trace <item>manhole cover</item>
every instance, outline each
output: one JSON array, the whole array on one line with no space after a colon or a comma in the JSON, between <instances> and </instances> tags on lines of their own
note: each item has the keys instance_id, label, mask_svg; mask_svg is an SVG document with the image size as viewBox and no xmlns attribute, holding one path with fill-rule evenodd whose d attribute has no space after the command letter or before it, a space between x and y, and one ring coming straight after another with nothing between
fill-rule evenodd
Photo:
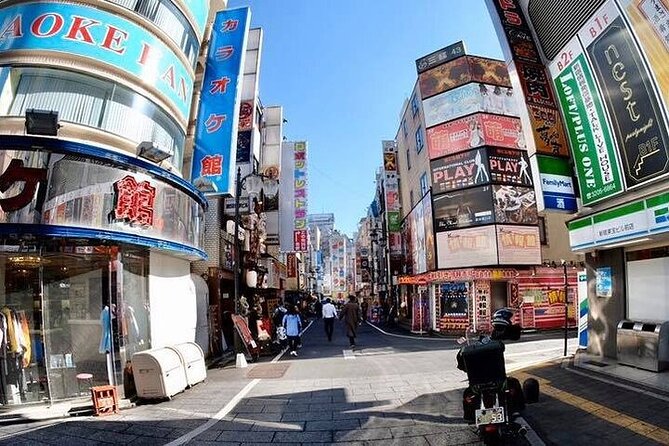
<instances>
[{"instance_id":1,"label":"manhole cover","mask_svg":"<svg viewBox=\"0 0 669 446\"><path fill-rule=\"evenodd\" d=\"M290 366L290 364L280 364L267 364L257 365L252 368L247 374L247 378L251 378L254 379L259 378L263 379L280 378L284 375L286 371Z\"/></svg>"}]
</instances>

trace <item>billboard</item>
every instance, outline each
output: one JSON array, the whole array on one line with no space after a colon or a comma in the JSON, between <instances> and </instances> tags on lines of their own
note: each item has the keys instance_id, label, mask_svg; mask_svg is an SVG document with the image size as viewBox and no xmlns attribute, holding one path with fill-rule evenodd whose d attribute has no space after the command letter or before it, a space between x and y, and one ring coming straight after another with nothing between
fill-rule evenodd
<instances>
[{"instance_id":1,"label":"billboard","mask_svg":"<svg viewBox=\"0 0 669 446\"><path fill-rule=\"evenodd\" d=\"M518 116L518 108L511 88L489 85L481 83L471 83L423 100L426 128L467 115L479 112Z\"/></svg>"},{"instance_id":2,"label":"billboard","mask_svg":"<svg viewBox=\"0 0 669 446\"><path fill-rule=\"evenodd\" d=\"M432 179L433 193L438 194L452 190L460 189L480 184L484 184L490 182L490 177L488 173L488 162L485 148L481 149L465 152L431 161L430 164Z\"/></svg>"},{"instance_id":3,"label":"billboard","mask_svg":"<svg viewBox=\"0 0 669 446\"><path fill-rule=\"evenodd\" d=\"M573 172L568 160L561 158L540 155L536 155L537 170L541 187L544 209L564 211L577 211L577 204L572 176Z\"/></svg>"},{"instance_id":4,"label":"billboard","mask_svg":"<svg viewBox=\"0 0 669 446\"><path fill-rule=\"evenodd\" d=\"M527 187L504 185L494 185L493 190L495 217L495 223L502 223L519 224L538 225L538 218L535 193L533 188Z\"/></svg>"},{"instance_id":5,"label":"billboard","mask_svg":"<svg viewBox=\"0 0 669 446\"><path fill-rule=\"evenodd\" d=\"M561 103L571 145L573 158L583 204L587 206L615 195L624 190L614 144L601 99L597 91L592 74L578 41L574 38L564 51L572 55L573 61L565 66L562 61L549 65L554 79L557 93Z\"/></svg>"},{"instance_id":6,"label":"billboard","mask_svg":"<svg viewBox=\"0 0 669 446\"><path fill-rule=\"evenodd\" d=\"M424 232L425 234L425 246L426 268L429 271L436 269L435 244L433 218L432 201L431 192L425 195L421 201L421 205L423 208L423 220L425 228Z\"/></svg>"},{"instance_id":7,"label":"billboard","mask_svg":"<svg viewBox=\"0 0 669 446\"><path fill-rule=\"evenodd\" d=\"M513 150L489 147L487 150L487 155L491 182L529 186L533 185L529 160L525 151Z\"/></svg>"},{"instance_id":8,"label":"billboard","mask_svg":"<svg viewBox=\"0 0 669 446\"><path fill-rule=\"evenodd\" d=\"M496 231L494 225L477 228L471 228L439 233L436 234L438 267L440 269L490 265L497 264L497 254Z\"/></svg>"},{"instance_id":9,"label":"billboard","mask_svg":"<svg viewBox=\"0 0 669 446\"><path fill-rule=\"evenodd\" d=\"M294 228L293 226L294 251L300 252L304 252L308 251L308 231L307 227L308 223L307 219L308 213L307 186L308 186L307 177L307 149L306 142L296 142L294 145L294 172L293 176L294 188L293 200L294 204Z\"/></svg>"},{"instance_id":10,"label":"billboard","mask_svg":"<svg viewBox=\"0 0 669 446\"><path fill-rule=\"evenodd\" d=\"M534 39L518 0L487 0L487 5L507 60L512 84L522 90L524 97L522 101L526 106L521 115L527 136L533 140L527 145L540 153L568 157L569 153L567 143L557 105L551 89L550 81L539 55Z\"/></svg>"},{"instance_id":11,"label":"billboard","mask_svg":"<svg viewBox=\"0 0 669 446\"><path fill-rule=\"evenodd\" d=\"M280 186L279 195L286 198L279 200L279 229L280 247L282 252L306 252L308 248L308 224L307 217L308 213L307 148L307 142L283 142L281 158Z\"/></svg>"},{"instance_id":12,"label":"billboard","mask_svg":"<svg viewBox=\"0 0 669 446\"><path fill-rule=\"evenodd\" d=\"M426 131L429 154L430 159L438 158L485 145L508 148L525 149L526 145L519 119L506 116L483 114L476 114L447 122L431 128Z\"/></svg>"},{"instance_id":13,"label":"billboard","mask_svg":"<svg viewBox=\"0 0 669 446\"><path fill-rule=\"evenodd\" d=\"M603 97L607 107L621 157L626 185L631 188L660 177L669 172L669 138L662 113L662 107L656 94L653 81L630 31L615 5L612 1L608 1L577 34L585 47L598 83L604 93ZM603 13L609 21L602 25L600 18Z\"/></svg>"},{"instance_id":14,"label":"billboard","mask_svg":"<svg viewBox=\"0 0 669 446\"><path fill-rule=\"evenodd\" d=\"M209 45L197 119L193 152L192 171L191 178L194 185L204 192L217 195L233 195L235 186L234 173L236 162L237 130L238 125L241 70L243 66L250 20L250 8L240 8L217 12L214 23Z\"/></svg>"},{"instance_id":15,"label":"billboard","mask_svg":"<svg viewBox=\"0 0 669 446\"><path fill-rule=\"evenodd\" d=\"M506 265L537 265L541 264L541 247L538 227L500 225L496 227L499 258L499 264Z\"/></svg>"},{"instance_id":16,"label":"billboard","mask_svg":"<svg viewBox=\"0 0 669 446\"><path fill-rule=\"evenodd\" d=\"M464 55L465 53L465 44L461 41L457 42L416 60L417 73L421 73L431 68L439 65Z\"/></svg>"},{"instance_id":17,"label":"billboard","mask_svg":"<svg viewBox=\"0 0 669 446\"><path fill-rule=\"evenodd\" d=\"M479 187L450 192L440 195L434 197L433 201L436 232L441 232L449 230L493 223L494 217L492 195L492 190L491 186Z\"/></svg>"},{"instance_id":18,"label":"billboard","mask_svg":"<svg viewBox=\"0 0 669 446\"><path fill-rule=\"evenodd\" d=\"M471 82L477 82L510 87L511 85L506 65L503 61L470 56L464 56L430 69L419 74L419 83L421 95L423 99L433 96Z\"/></svg>"}]
</instances>

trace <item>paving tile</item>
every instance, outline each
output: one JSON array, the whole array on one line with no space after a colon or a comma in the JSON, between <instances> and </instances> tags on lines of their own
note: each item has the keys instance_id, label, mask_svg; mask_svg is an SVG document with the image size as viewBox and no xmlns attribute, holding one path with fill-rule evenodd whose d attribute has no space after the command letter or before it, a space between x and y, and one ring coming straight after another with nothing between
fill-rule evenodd
<instances>
[{"instance_id":1,"label":"paving tile","mask_svg":"<svg viewBox=\"0 0 669 446\"><path fill-rule=\"evenodd\" d=\"M308 421L304 429L305 431L336 430L340 431L347 430L354 430L360 428L360 421L357 419L345 419L341 420L310 421Z\"/></svg>"},{"instance_id":2,"label":"paving tile","mask_svg":"<svg viewBox=\"0 0 669 446\"><path fill-rule=\"evenodd\" d=\"M280 421L312 421L333 420L333 412L318 412L314 411L312 412L292 412L284 413Z\"/></svg>"},{"instance_id":3,"label":"paving tile","mask_svg":"<svg viewBox=\"0 0 669 446\"><path fill-rule=\"evenodd\" d=\"M321 443L332 442L333 435L331 431L312 431L306 432L276 432L273 441L275 443L304 443L308 444L315 443Z\"/></svg>"},{"instance_id":4,"label":"paving tile","mask_svg":"<svg viewBox=\"0 0 669 446\"><path fill-rule=\"evenodd\" d=\"M393 436L390 429L384 428L380 428L376 429L361 429L354 431L334 431L334 441L340 442L345 441L365 441L372 440L391 439Z\"/></svg>"},{"instance_id":5,"label":"paving tile","mask_svg":"<svg viewBox=\"0 0 669 446\"><path fill-rule=\"evenodd\" d=\"M220 435L218 436L217 441L237 442L244 443L266 443L271 442L274 436L274 432L255 432L251 431L247 432L233 431L222 431Z\"/></svg>"}]
</instances>

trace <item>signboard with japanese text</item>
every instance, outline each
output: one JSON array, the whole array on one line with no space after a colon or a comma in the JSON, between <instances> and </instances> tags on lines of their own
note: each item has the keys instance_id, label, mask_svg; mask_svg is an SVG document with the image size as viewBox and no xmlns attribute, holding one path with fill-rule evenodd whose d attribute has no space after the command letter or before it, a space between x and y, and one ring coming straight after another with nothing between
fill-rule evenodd
<instances>
[{"instance_id":1,"label":"signboard with japanese text","mask_svg":"<svg viewBox=\"0 0 669 446\"><path fill-rule=\"evenodd\" d=\"M538 227L501 225L497 227L497 238L499 258L499 264L508 265L537 265L541 264L541 247Z\"/></svg>"},{"instance_id":2,"label":"signboard with japanese text","mask_svg":"<svg viewBox=\"0 0 669 446\"><path fill-rule=\"evenodd\" d=\"M527 152L523 151L488 147L487 154L490 177L490 181L495 183L512 184L526 186L532 186L533 184Z\"/></svg>"},{"instance_id":3,"label":"signboard with japanese text","mask_svg":"<svg viewBox=\"0 0 669 446\"><path fill-rule=\"evenodd\" d=\"M496 233L494 225L477 228L470 228L438 233L436 234L438 267L439 269L448 268L455 268L473 266L479 266L492 265L497 263L497 252Z\"/></svg>"},{"instance_id":4,"label":"signboard with japanese text","mask_svg":"<svg viewBox=\"0 0 669 446\"><path fill-rule=\"evenodd\" d=\"M429 69L464 55L466 51L463 41L459 41L455 43L416 60L417 73L421 73Z\"/></svg>"},{"instance_id":5,"label":"signboard with japanese text","mask_svg":"<svg viewBox=\"0 0 669 446\"><path fill-rule=\"evenodd\" d=\"M168 249L203 250L203 238L204 198L167 181L140 170L132 172L99 160L87 159L79 155L67 155L46 151L12 151L0 150L0 182L8 186L0 195L0 223L43 225L45 234L51 231L48 226L54 226L53 231L71 232L73 227L79 230L102 231L107 239L121 241L131 238L149 243L169 245Z\"/></svg>"},{"instance_id":6,"label":"signboard with japanese text","mask_svg":"<svg viewBox=\"0 0 669 446\"><path fill-rule=\"evenodd\" d=\"M427 258L426 256L424 207L422 202L419 202L411 212L410 217L412 220L412 232L411 232L413 252L413 270L416 275L427 271Z\"/></svg>"},{"instance_id":7,"label":"signboard with japanese text","mask_svg":"<svg viewBox=\"0 0 669 446\"><path fill-rule=\"evenodd\" d=\"M234 174L236 165L237 134L241 88L239 88L246 49L246 43L250 22L250 10L246 8L217 11L209 44L195 134L191 181L203 192L214 195L233 195L235 184Z\"/></svg>"},{"instance_id":8,"label":"signboard with japanese text","mask_svg":"<svg viewBox=\"0 0 669 446\"><path fill-rule=\"evenodd\" d=\"M599 85L604 92L603 97L607 107L620 152L626 185L631 188L662 177L669 172L669 137L662 112L663 108L655 91L655 86L631 33L613 1L608 1L578 33L580 40L585 47Z\"/></svg>"},{"instance_id":9,"label":"signboard with japanese text","mask_svg":"<svg viewBox=\"0 0 669 446\"><path fill-rule=\"evenodd\" d=\"M484 186L456 191L452 191L444 194L438 195L433 198L434 214L436 228L436 232L441 232L449 230L487 224L494 223L494 207L492 199L492 190L491 186Z\"/></svg>"},{"instance_id":10,"label":"signboard with japanese text","mask_svg":"<svg viewBox=\"0 0 669 446\"><path fill-rule=\"evenodd\" d=\"M488 170L488 161L485 148L461 153L430 161L430 166L432 177L432 184L435 195L452 190L465 188L476 185L489 183L490 177Z\"/></svg>"},{"instance_id":11,"label":"signboard with japanese text","mask_svg":"<svg viewBox=\"0 0 669 446\"><path fill-rule=\"evenodd\" d=\"M573 172L568 160L561 158L540 155L536 155L536 159L543 198L543 205L545 209L564 211L577 211L577 204L572 176Z\"/></svg>"},{"instance_id":12,"label":"signboard with japanese text","mask_svg":"<svg viewBox=\"0 0 669 446\"><path fill-rule=\"evenodd\" d=\"M0 21L3 25L2 32L3 39L0 54L20 51L48 53L53 52L86 58L97 64L104 64L111 68L123 71L134 78L136 82L156 91L170 103L180 122L185 122L189 116L193 91L194 73L191 67L158 37L131 21L119 15L89 5L50 1L39 1L7 6L0 9Z\"/></svg>"},{"instance_id":13,"label":"signboard with japanese text","mask_svg":"<svg viewBox=\"0 0 669 446\"><path fill-rule=\"evenodd\" d=\"M479 112L518 116L518 107L511 88L475 83L471 83L423 100L426 127L431 127L441 123L474 113Z\"/></svg>"},{"instance_id":14,"label":"signboard with japanese text","mask_svg":"<svg viewBox=\"0 0 669 446\"><path fill-rule=\"evenodd\" d=\"M471 56L464 56L443 64L419 74L419 85L422 98L424 99L452 89L470 82L478 82L495 85L510 87L511 85L505 63L502 61Z\"/></svg>"},{"instance_id":15,"label":"signboard with japanese text","mask_svg":"<svg viewBox=\"0 0 669 446\"><path fill-rule=\"evenodd\" d=\"M387 211L388 225L388 231L393 232L401 232L401 219L400 212L396 211Z\"/></svg>"},{"instance_id":16,"label":"signboard with japanese text","mask_svg":"<svg viewBox=\"0 0 669 446\"><path fill-rule=\"evenodd\" d=\"M509 69L512 85L522 91L524 98L521 102L526 104L520 115L528 141L528 146L532 152L568 157L569 153L567 143L557 105L551 89L549 78L544 67L532 34L518 0L487 0L488 9L495 26Z\"/></svg>"},{"instance_id":17,"label":"signboard with japanese text","mask_svg":"<svg viewBox=\"0 0 669 446\"><path fill-rule=\"evenodd\" d=\"M535 192L533 188L527 187L504 185L493 185L493 197L495 213L495 223L502 223L517 224L538 225L538 214L537 210Z\"/></svg>"},{"instance_id":18,"label":"signboard with japanese text","mask_svg":"<svg viewBox=\"0 0 669 446\"><path fill-rule=\"evenodd\" d=\"M306 142L296 142L294 145L294 177L293 175L294 187L293 203L294 211L294 251L301 252L306 252L308 248L307 226L308 222L307 177L307 147Z\"/></svg>"},{"instance_id":19,"label":"signboard with japanese text","mask_svg":"<svg viewBox=\"0 0 669 446\"><path fill-rule=\"evenodd\" d=\"M286 260L287 272L287 278L296 278L298 274L298 270L297 257L296 253L291 252L287 254Z\"/></svg>"},{"instance_id":20,"label":"signboard with japanese text","mask_svg":"<svg viewBox=\"0 0 669 446\"><path fill-rule=\"evenodd\" d=\"M426 266L427 272L436 269L435 237L434 224L433 222L434 218L432 206L432 200L431 193L427 193L420 202L423 208L423 221L425 228L425 246Z\"/></svg>"},{"instance_id":21,"label":"signboard with japanese text","mask_svg":"<svg viewBox=\"0 0 669 446\"><path fill-rule=\"evenodd\" d=\"M526 148L524 137L519 119L505 116L484 114L476 114L441 124L426 130L427 140L430 160L485 145L509 148L522 149Z\"/></svg>"},{"instance_id":22,"label":"signboard with japanese text","mask_svg":"<svg viewBox=\"0 0 669 446\"><path fill-rule=\"evenodd\" d=\"M592 73L577 39L573 39L563 51L573 57L572 62L565 67L562 61L555 62L550 65L551 74L553 75L557 93L560 100L571 144L573 157L582 201L586 206L616 195L624 190L619 166L615 151L615 146L606 117L603 104L596 88Z\"/></svg>"}]
</instances>

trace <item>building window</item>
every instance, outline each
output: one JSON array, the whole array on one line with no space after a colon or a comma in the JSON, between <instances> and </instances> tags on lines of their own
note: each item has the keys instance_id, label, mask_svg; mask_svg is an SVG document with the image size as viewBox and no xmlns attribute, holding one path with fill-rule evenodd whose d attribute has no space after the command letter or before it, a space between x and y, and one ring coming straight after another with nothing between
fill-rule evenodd
<instances>
[{"instance_id":1,"label":"building window","mask_svg":"<svg viewBox=\"0 0 669 446\"><path fill-rule=\"evenodd\" d=\"M169 36L180 48L186 56L192 67L195 68L199 49L199 44L194 31L189 22L181 11L173 4L172 0L109 0L113 3L117 4L133 11L152 22Z\"/></svg>"},{"instance_id":2,"label":"building window","mask_svg":"<svg viewBox=\"0 0 669 446\"><path fill-rule=\"evenodd\" d=\"M413 115L414 119L417 114L419 109L418 104L417 95L416 97L415 93L411 100L412 117Z\"/></svg>"},{"instance_id":3,"label":"building window","mask_svg":"<svg viewBox=\"0 0 669 446\"><path fill-rule=\"evenodd\" d=\"M416 152L419 153L421 152L424 146L424 141L422 129L423 128L419 127L416 132L415 136L416 142Z\"/></svg>"},{"instance_id":4,"label":"building window","mask_svg":"<svg viewBox=\"0 0 669 446\"><path fill-rule=\"evenodd\" d=\"M414 194L413 190L410 190L410 207L413 208L414 204Z\"/></svg>"},{"instance_id":5,"label":"building window","mask_svg":"<svg viewBox=\"0 0 669 446\"><path fill-rule=\"evenodd\" d=\"M406 138L408 137L408 133L406 121L404 118L401 125L404 137Z\"/></svg>"},{"instance_id":6,"label":"building window","mask_svg":"<svg viewBox=\"0 0 669 446\"><path fill-rule=\"evenodd\" d=\"M409 148L407 148L406 153L407 169L410 170L411 168L411 149Z\"/></svg>"},{"instance_id":7,"label":"building window","mask_svg":"<svg viewBox=\"0 0 669 446\"><path fill-rule=\"evenodd\" d=\"M539 217L538 225L541 245L548 245L546 226L545 218L543 217Z\"/></svg>"},{"instance_id":8,"label":"building window","mask_svg":"<svg viewBox=\"0 0 669 446\"><path fill-rule=\"evenodd\" d=\"M429 188L428 181L427 173L426 172L421 175L420 180L421 196L424 196L427 192Z\"/></svg>"},{"instance_id":9,"label":"building window","mask_svg":"<svg viewBox=\"0 0 669 446\"><path fill-rule=\"evenodd\" d=\"M0 70L9 70L6 83L0 86L3 92L0 100L0 104L11 104L8 111L4 106L0 111L0 115L24 116L27 109L38 109L59 111L59 120L100 129L127 139L137 144L144 141L150 141L173 155L169 161L180 171L182 166L185 135L171 116L145 97L129 89L115 83L90 76L61 70L24 67L18 68L9 68L5 67Z\"/></svg>"}]
</instances>

